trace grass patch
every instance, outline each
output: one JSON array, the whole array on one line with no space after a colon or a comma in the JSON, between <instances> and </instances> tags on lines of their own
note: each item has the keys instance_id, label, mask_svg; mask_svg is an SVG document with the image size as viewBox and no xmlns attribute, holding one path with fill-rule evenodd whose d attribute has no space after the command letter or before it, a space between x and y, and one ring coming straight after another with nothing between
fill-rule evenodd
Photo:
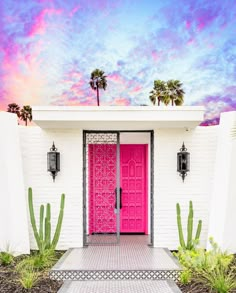
<instances>
[{"instance_id":1,"label":"grass patch","mask_svg":"<svg viewBox=\"0 0 236 293\"><path fill-rule=\"evenodd\" d=\"M38 273L33 270L30 270L28 267L28 269L21 272L20 274L19 281L23 288L28 289L33 289L31 288L35 285L39 278L39 273Z\"/></svg>"},{"instance_id":2,"label":"grass patch","mask_svg":"<svg viewBox=\"0 0 236 293\"><path fill-rule=\"evenodd\" d=\"M48 272L53 265L54 265L64 252L58 251L47 251L43 254L41 254L37 251L31 251L30 255L24 255L18 256L13 258L13 262L5 265L0 261L0 293L19 292L26 292L25 290L33 293L44 292L56 293L59 289L62 284L62 281L54 281L49 279Z\"/></svg>"},{"instance_id":3,"label":"grass patch","mask_svg":"<svg viewBox=\"0 0 236 293\"><path fill-rule=\"evenodd\" d=\"M14 260L14 258L12 254L8 252L1 252L0 255L0 264L4 266L7 266L12 264Z\"/></svg>"}]
</instances>

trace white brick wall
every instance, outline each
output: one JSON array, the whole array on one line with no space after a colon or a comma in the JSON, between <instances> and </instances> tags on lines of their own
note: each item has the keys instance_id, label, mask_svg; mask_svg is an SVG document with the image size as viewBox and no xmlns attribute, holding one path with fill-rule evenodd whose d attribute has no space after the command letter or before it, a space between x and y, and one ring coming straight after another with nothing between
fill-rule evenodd
<instances>
[{"instance_id":1,"label":"white brick wall","mask_svg":"<svg viewBox=\"0 0 236 293\"><path fill-rule=\"evenodd\" d=\"M20 127L22 155L23 159L25 179L26 193L28 187L33 187L33 197L35 205L36 220L39 216L39 208L41 204L51 203L52 225L52 231L54 232L60 205L60 197L63 192L66 196L65 201L64 219L59 243L57 249L66 249L70 247L77 247L82 246L83 236L83 225L82 194L82 130L43 130L38 127ZM55 183L47 170L47 153L52 145L53 141L61 154L61 170L56 178ZM30 228L30 237L31 247L35 247L34 237Z\"/></svg>"},{"instance_id":2,"label":"white brick wall","mask_svg":"<svg viewBox=\"0 0 236 293\"><path fill-rule=\"evenodd\" d=\"M198 219L202 219L203 223L202 229L201 240L202 245L206 246L208 225L210 196L211 196L214 169L216 146L216 140L217 126L213 127L198 127L194 130L186 131L182 129L169 130L165 129L156 129L154 137L154 158L155 162L154 173L154 238L154 246L168 247L170 249L177 249L179 244L176 220L176 203L179 202L182 210L182 221L185 233L187 220L189 200L193 200L194 212L194 223L196 224ZM177 167L177 153L182 145L183 141L190 154L190 171L185 179L184 183L176 171ZM194 235L196 230L194 226Z\"/></svg>"},{"instance_id":3,"label":"white brick wall","mask_svg":"<svg viewBox=\"0 0 236 293\"><path fill-rule=\"evenodd\" d=\"M155 213L154 242L155 246L163 246L175 250L178 246L178 235L176 223L176 202L181 203L184 224L186 224L189 200L193 201L195 216L195 224L197 219L203 219L202 244L206 244L209 210L209 201L211 193L215 156L217 127L199 127L187 132L182 129L155 129L155 150L154 187ZM21 145L26 189L30 186L33 188L36 216L38 220L39 204L50 202L52 210L52 229L54 230L58 214L61 192L66 194L64 221L58 249L66 249L70 247L79 247L83 245L83 222L82 193L82 130L78 129L55 130L51 129L43 130L37 127L20 127ZM191 155L190 172L184 183L176 170L176 158L183 141ZM47 154L53 141L61 154L61 169L54 183L47 170ZM35 247L33 235L31 230L30 235L31 247Z\"/></svg>"}]
</instances>

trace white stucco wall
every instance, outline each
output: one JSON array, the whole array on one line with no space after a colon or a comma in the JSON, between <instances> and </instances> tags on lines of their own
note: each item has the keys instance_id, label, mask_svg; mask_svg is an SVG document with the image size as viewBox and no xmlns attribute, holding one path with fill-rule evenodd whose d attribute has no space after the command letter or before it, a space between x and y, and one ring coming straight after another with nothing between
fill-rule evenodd
<instances>
[{"instance_id":1,"label":"white stucco wall","mask_svg":"<svg viewBox=\"0 0 236 293\"><path fill-rule=\"evenodd\" d=\"M213 236L215 240L220 246L224 250L234 253L236 252L236 235L235 231L236 215L236 184L235 180L236 168L236 136L233 136L232 132L236 127L236 112L221 113L221 120L217 137L216 163L214 173L213 189L211 201L209 236Z\"/></svg>"},{"instance_id":2,"label":"white stucco wall","mask_svg":"<svg viewBox=\"0 0 236 293\"><path fill-rule=\"evenodd\" d=\"M26 201L24 189L24 184L22 168L22 162L18 127L16 115L4 112L0 112L0 251L7 251L15 255L25 253L29 253L29 240L27 218Z\"/></svg>"},{"instance_id":3,"label":"white stucco wall","mask_svg":"<svg viewBox=\"0 0 236 293\"><path fill-rule=\"evenodd\" d=\"M65 204L64 217L60 239L57 248L60 249L66 249L70 247L78 247L83 245L83 225L82 202L82 134L81 130L47 130L45 131L38 127L20 127L21 145L25 179L26 194L28 187L32 187L36 218L39 219L39 208L41 204L51 203L52 225L53 234L57 220L59 211L61 194L65 192ZM47 172L47 153L52 146L53 140L61 155L61 170L58 174L54 182L49 172ZM35 248L35 241L30 227L30 239L31 247Z\"/></svg>"},{"instance_id":4,"label":"white stucco wall","mask_svg":"<svg viewBox=\"0 0 236 293\"><path fill-rule=\"evenodd\" d=\"M195 215L195 219L203 219L202 244L206 245L209 215L209 202L211 193L215 158L217 127L199 127L193 130L186 131L182 129L155 129L155 147L154 151L155 167L154 174L155 178L154 183L155 216L154 221L155 226L154 233L154 245L167 247L175 250L178 246L178 235L176 223L176 213L175 206L178 201L182 206L183 224L186 224L189 200L193 200ZM76 129L57 130L49 129L43 130L38 127L21 127L20 130L26 189L30 186L33 187L35 207L38 219L39 204L50 202L52 206L52 220L54 229L57 218L61 192L66 194L65 213L61 236L58 248L63 249L71 247L79 247L83 245L83 220L82 197L82 130ZM191 154L191 170L184 183L176 171L176 155L183 141ZM47 159L46 155L53 141L61 154L61 169L54 183L47 170ZM129 134L123 133L121 137L121 143L148 143L148 134ZM31 244L34 248L34 238L31 230L30 235Z\"/></svg>"},{"instance_id":5,"label":"white stucco wall","mask_svg":"<svg viewBox=\"0 0 236 293\"><path fill-rule=\"evenodd\" d=\"M198 219L202 219L203 223L202 227L201 244L205 247L207 240L207 235L209 219L210 200L212 189L215 162L216 148L216 137L218 126L212 127L198 127L192 130L186 131L183 129L156 129L154 139L154 158L155 162L154 173L154 192L155 196L154 201L154 208L155 212L154 223L154 245L171 249L177 249L179 245L177 225L176 222L176 202L181 204L183 230L186 235L186 228L189 204L189 201L192 200L194 209L194 223L197 224ZM190 171L185 179L184 183L176 171L177 167L177 153L182 145L183 141L190 154ZM194 234L196 227L194 224Z\"/></svg>"}]
</instances>

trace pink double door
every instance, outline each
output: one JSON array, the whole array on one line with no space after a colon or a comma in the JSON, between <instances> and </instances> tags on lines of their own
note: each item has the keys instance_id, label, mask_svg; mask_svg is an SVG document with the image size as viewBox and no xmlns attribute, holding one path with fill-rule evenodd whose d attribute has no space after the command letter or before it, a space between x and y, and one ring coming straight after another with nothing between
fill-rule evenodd
<instances>
[{"instance_id":1,"label":"pink double door","mask_svg":"<svg viewBox=\"0 0 236 293\"><path fill-rule=\"evenodd\" d=\"M116 171L116 145L102 144L98 145L89 145L88 175L89 187L89 233L114 233L117 231L116 210ZM143 233L147 234L147 145L139 144L133 144L131 145L120 145L120 177L121 197L120 220L120 233Z\"/></svg>"}]
</instances>

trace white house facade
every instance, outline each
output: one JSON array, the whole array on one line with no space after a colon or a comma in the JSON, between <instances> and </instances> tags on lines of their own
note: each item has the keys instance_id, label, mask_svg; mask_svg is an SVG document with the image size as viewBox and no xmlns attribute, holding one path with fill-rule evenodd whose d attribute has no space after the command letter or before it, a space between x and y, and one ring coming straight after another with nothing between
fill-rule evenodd
<instances>
[{"instance_id":1,"label":"white house facade","mask_svg":"<svg viewBox=\"0 0 236 293\"><path fill-rule=\"evenodd\" d=\"M186 231L189 200L193 201L195 230L198 219L202 220L201 246L207 247L208 238L212 235L223 249L236 252L236 234L232 233L236 219L236 186L233 175L236 167L236 143L232 135L236 119L236 112L222 113L220 125L208 127L197 126L203 121L204 107L156 107L143 106L138 107L33 107L33 116L36 126L25 127L17 125L16 116L10 113L0 112L0 131L1 135L0 154L1 202L0 225L0 250L6 249L7 245L15 253L28 253L29 249L36 247L28 215L27 194L28 187L32 187L35 213L38 220L40 205L50 202L52 211L52 229L55 228L60 206L60 194L65 193L65 207L63 223L58 249L65 249L93 244L94 239L99 239L99 244L119 240L119 234L148 234L150 245L172 249L177 249L179 244L176 220L176 203L180 202L183 228ZM183 181L177 170L177 154L184 143L190 155L190 169ZM60 170L54 180L47 170L47 154L54 143L60 155Z\"/></svg>"}]
</instances>

